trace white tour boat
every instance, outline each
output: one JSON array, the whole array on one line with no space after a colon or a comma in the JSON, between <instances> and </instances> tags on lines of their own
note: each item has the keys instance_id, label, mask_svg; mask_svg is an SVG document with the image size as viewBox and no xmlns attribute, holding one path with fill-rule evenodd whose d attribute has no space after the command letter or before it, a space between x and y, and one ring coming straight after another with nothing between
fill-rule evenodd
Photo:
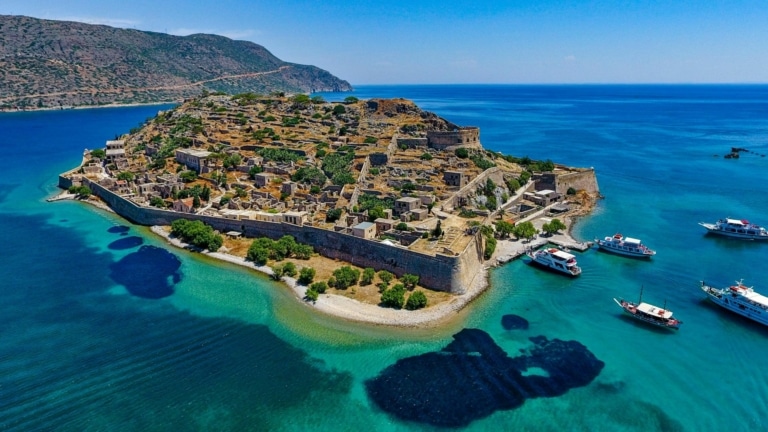
<instances>
[{"instance_id":1,"label":"white tour boat","mask_svg":"<svg viewBox=\"0 0 768 432\"><path fill-rule=\"evenodd\" d=\"M754 291L752 287L748 287L743 284L743 280L739 280L733 285L727 288L718 289L708 285L702 280L701 287L710 300L722 307L764 325L768 325L768 297L762 295Z\"/></svg>"},{"instance_id":2,"label":"white tour boat","mask_svg":"<svg viewBox=\"0 0 768 432\"><path fill-rule=\"evenodd\" d=\"M708 233L716 234L724 236L742 239L768 240L768 232L764 227L750 223L748 220L726 218L719 220L714 224L700 222L699 224L707 229Z\"/></svg>"},{"instance_id":3,"label":"white tour boat","mask_svg":"<svg viewBox=\"0 0 768 432\"><path fill-rule=\"evenodd\" d=\"M599 249L617 254L632 257L649 258L657 253L642 244L641 240L623 236L622 234L618 233L611 237L606 237L602 240L596 238L594 242L598 245Z\"/></svg>"},{"instance_id":4,"label":"white tour boat","mask_svg":"<svg viewBox=\"0 0 768 432\"><path fill-rule=\"evenodd\" d=\"M572 276L577 276L581 273L581 269L577 264L575 256L571 254L556 248L547 248L529 252L526 255L531 258L531 262L546 268Z\"/></svg>"}]
</instances>

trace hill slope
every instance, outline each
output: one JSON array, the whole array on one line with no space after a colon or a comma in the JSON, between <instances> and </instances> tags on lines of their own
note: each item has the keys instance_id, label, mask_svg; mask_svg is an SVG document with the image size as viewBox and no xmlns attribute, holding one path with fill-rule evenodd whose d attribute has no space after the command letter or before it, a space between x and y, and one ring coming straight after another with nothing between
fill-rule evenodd
<instances>
[{"instance_id":1,"label":"hill slope","mask_svg":"<svg viewBox=\"0 0 768 432\"><path fill-rule=\"evenodd\" d=\"M165 34L74 22L44 20L29 17L0 15L0 107L49 107L119 103L141 103L177 100L199 94L204 89L229 93L285 91L291 92L334 91L352 90L350 84L317 67L284 62L273 55L265 48L252 42L232 40L218 35L198 34L182 37Z\"/></svg>"}]
</instances>

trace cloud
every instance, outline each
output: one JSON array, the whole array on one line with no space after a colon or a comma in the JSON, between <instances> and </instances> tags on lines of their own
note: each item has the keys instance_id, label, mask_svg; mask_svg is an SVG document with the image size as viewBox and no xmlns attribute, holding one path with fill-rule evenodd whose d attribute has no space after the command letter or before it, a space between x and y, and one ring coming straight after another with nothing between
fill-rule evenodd
<instances>
[{"instance_id":1,"label":"cloud","mask_svg":"<svg viewBox=\"0 0 768 432\"><path fill-rule=\"evenodd\" d=\"M92 17L68 16L69 17L50 18L57 20L81 22L82 23L97 25L104 25L122 28L131 28L137 26L140 22L135 20L116 18Z\"/></svg>"}]
</instances>

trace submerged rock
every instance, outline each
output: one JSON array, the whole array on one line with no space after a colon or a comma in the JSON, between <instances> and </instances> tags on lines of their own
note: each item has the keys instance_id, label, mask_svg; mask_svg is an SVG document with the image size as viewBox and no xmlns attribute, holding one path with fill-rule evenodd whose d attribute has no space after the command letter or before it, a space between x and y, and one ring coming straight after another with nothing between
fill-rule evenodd
<instances>
[{"instance_id":1,"label":"submerged rock","mask_svg":"<svg viewBox=\"0 0 768 432\"><path fill-rule=\"evenodd\" d=\"M511 359L493 340L487 333L477 329L465 329L455 335L453 341L440 351L402 359L385 369L376 377L365 382L367 394L378 407L400 419L444 427L460 427L490 415L495 411L512 409L521 406L528 398L560 396L572 388L587 385L597 376L605 365L581 344L575 341L550 340L543 336L529 338L534 345L520 356ZM532 368L543 371L546 375L527 373Z\"/></svg>"}]
</instances>

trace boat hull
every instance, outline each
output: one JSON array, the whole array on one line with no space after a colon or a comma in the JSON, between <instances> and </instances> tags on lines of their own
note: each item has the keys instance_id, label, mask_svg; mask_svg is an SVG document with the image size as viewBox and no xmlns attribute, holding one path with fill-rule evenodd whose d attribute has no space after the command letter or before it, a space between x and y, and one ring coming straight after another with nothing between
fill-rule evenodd
<instances>
[{"instance_id":1,"label":"boat hull","mask_svg":"<svg viewBox=\"0 0 768 432\"><path fill-rule=\"evenodd\" d=\"M698 223L707 230L707 234L717 235L719 236L738 239L747 240L768 240L768 235L755 234L751 234L735 232L727 231L720 229L717 225L713 224L703 223Z\"/></svg>"},{"instance_id":2,"label":"boat hull","mask_svg":"<svg viewBox=\"0 0 768 432\"><path fill-rule=\"evenodd\" d=\"M623 311L627 315L637 320L654 326L668 329L673 330L679 330L679 326L683 323L675 319L673 324L668 320L653 319L635 311L633 313L632 309L622 304L623 300L618 300L614 298L614 300L617 304ZM631 303L626 303L631 305Z\"/></svg>"},{"instance_id":3,"label":"boat hull","mask_svg":"<svg viewBox=\"0 0 768 432\"><path fill-rule=\"evenodd\" d=\"M711 287L703 284L701 288L706 293L709 300L721 307L734 313L764 325L768 326L768 312L759 308L739 300L739 297L734 297L728 293L716 288Z\"/></svg>"},{"instance_id":4,"label":"boat hull","mask_svg":"<svg viewBox=\"0 0 768 432\"><path fill-rule=\"evenodd\" d=\"M581 271L579 270L575 273L555 267L547 263L539 261L534 257L530 255L527 256L530 258L530 264L534 265L545 270L551 271L551 272L571 277L576 277L580 275Z\"/></svg>"},{"instance_id":5,"label":"boat hull","mask_svg":"<svg viewBox=\"0 0 768 432\"><path fill-rule=\"evenodd\" d=\"M602 251L622 256L633 258L650 259L656 253L646 253L627 251L623 250L619 250L604 244L600 241L594 242L598 245L598 249Z\"/></svg>"}]
</instances>

